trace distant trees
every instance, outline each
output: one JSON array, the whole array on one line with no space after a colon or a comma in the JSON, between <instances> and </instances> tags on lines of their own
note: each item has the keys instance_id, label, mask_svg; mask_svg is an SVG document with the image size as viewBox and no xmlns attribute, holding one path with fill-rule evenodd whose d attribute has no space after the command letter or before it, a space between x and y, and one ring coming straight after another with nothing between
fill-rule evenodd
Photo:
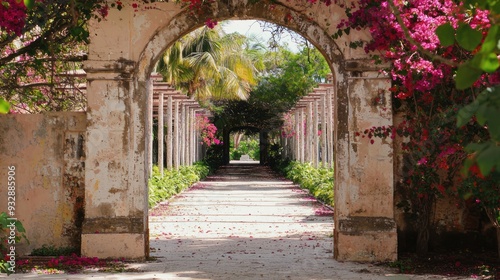
<instances>
[{"instance_id":1,"label":"distant trees","mask_svg":"<svg viewBox=\"0 0 500 280\"><path fill-rule=\"evenodd\" d=\"M223 109L217 112L218 125L223 126L230 124L234 126L244 126L248 125L260 128L276 129L282 126L282 114L290 109L297 101L301 97L309 93L318 83L326 81L327 75L331 72L325 59L317 49L311 48L303 48L297 54L283 47L272 50L262 50L260 55L266 59L263 59L265 67L260 73L258 79L258 83L253 89L247 101L236 100L221 102L215 102L215 105Z\"/></svg>"}]
</instances>

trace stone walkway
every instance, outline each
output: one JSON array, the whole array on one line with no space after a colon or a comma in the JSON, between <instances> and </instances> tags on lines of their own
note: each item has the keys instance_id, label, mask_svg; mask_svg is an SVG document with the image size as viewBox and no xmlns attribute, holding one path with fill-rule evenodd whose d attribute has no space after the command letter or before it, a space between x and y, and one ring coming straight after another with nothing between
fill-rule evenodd
<instances>
[{"instance_id":1,"label":"stone walkway","mask_svg":"<svg viewBox=\"0 0 500 280\"><path fill-rule=\"evenodd\" d=\"M164 271L199 279L310 279L315 276L325 280L326 273L310 275L312 271L326 271L332 268L333 243L332 238L333 226L332 211L317 202L289 181L275 179L265 168L257 165L233 165L221 169L218 174L199 184L167 204L161 205L150 214L150 230L152 255L168 265Z\"/></svg>"},{"instance_id":2,"label":"stone walkway","mask_svg":"<svg viewBox=\"0 0 500 280\"><path fill-rule=\"evenodd\" d=\"M379 266L335 261L333 257L333 225L332 210L322 205L289 181L277 178L264 167L254 164L234 164L220 169L218 173L197 184L186 192L167 202L161 204L150 212L150 240L151 254L155 261L130 265L144 272L109 274L100 273L69 275L36 275L32 274L16 275L16 278L67 279L226 279L230 280L257 279L415 279L460 279L428 275L396 275L387 268Z\"/></svg>"}]
</instances>

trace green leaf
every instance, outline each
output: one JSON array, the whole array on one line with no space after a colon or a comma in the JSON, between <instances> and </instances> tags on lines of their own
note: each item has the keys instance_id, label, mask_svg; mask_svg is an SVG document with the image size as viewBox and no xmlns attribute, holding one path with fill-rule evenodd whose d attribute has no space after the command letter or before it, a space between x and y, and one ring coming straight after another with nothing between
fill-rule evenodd
<instances>
[{"instance_id":1,"label":"green leaf","mask_svg":"<svg viewBox=\"0 0 500 280\"><path fill-rule=\"evenodd\" d=\"M479 124L483 126L486 124L489 117L488 107L487 104L479 104L478 109L476 113L476 119Z\"/></svg>"},{"instance_id":2,"label":"green leaf","mask_svg":"<svg viewBox=\"0 0 500 280\"><path fill-rule=\"evenodd\" d=\"M10 108L10 103L6 101L2 98L0 98L0 114L5 114L9 112Z\"/></svg>"},{"instance_id":3,"label":"green leaf","mask_svg":"<svg viewBox=\"0 0 500 280\"><path fill-rule=\"evenodd\" d=\"M500 111L499 109L492 106L489 106L487 123L488 125L488 129L490 136L493 140L498 141L500 140L500 118L497 117L500 115Z\"/></svg>"},{"instance_id":4,"label":"green leaf","mask_svg":"<svg viewBox=\"0 0 500 280\"><path fill-rule=\"evenodd\" d=\"M472 51L481 43L482 37L482 33L479 31L473 29L467 24L461 24L457 30L456 38L459 45L463 48L467 50Z\"/></svg>"},{"instance_id":5,"label":"green leaf","mask_svg":"<svg viewBox=\"0 0 500 280\"><path fill-rule=\"evenodd\" d=\"M496 141L500 141L500 118L497 117L500 115L500 85L495 87L489 87L479 94L475 101L478 105L476 115L478 123L482 125L487 124L490 137Z\"/></svg>"},{"instance_id":6,"label":"green leaf","mask_svg":"<svg viewBox=\"0 0 500 280\"><path fill-rule=\"evenodd\" d=\"M69 29L69 30L71 34L72 35L76 37L80 35L82 33L83 29L81 26L76 26L74 27Z\"/></svg>"},{"instance_id":7,"label":"green leaf","mask_svg":"<svg viewBox=\"0 0 500 280\"><path fill-rule=\"evenodd\" d=\"M36 0L24 0L24 4L27 8L28 10L33 8L35 1Z\"/></svg>"},{"instance_id":8,"label":"green leaf","mask_svg":"<svg viewBox=\"0 0 500 280\"><path fill-rule=\"evenodd\" d=\"M497 47L499 42L499 38L500 32L499 34L500 26L498 25L493 25L489 30L487 35L481 47L480 53L490 53L495 51L493 50L497 49Z\"/></svg>"},{"instance_id":9,"label":"green leaf","mask_svg":"<svg viewBox=\"0 0 500 280\"><path fill-rule=\"evenodd\" d=\"M478 102L478 104L482 104L486 102L488 102L491 97L497 95L495 94L500 94L500 88L498 87L488 87L479 94L476 99L475 102Z\"/></svg>"},{"instance_id":10,"label":"green leaf","mask_svg":"<svg viewBox=\"0 0 500 280\"><path fill-rule=\"evenodd\" d=\"M482 72L483 71L473 66L468 62L466 62L458 67L457 73L455 77L456 88L462 90L471 87L476 80L481 76Z\"/></svg>"},{"instance_id":11,"label":"green leaf","mask_svg":"<svg viewBox=\"0 0 500 280\"><path fill-rule=\"evenodd\" d=\"M491 137L499 142L500 138L500 118L497 117L500 115L500 87L489 87L480 93L474 101L460 110L457 117L457 126L465 125L473 115L476 115L477 122L481 125L488 125L488 129Z\"/></svg>"},{"instance_id":12,"label":"green leaf","mask_svg":"<svg viewBox=\"0 0 500 280\"><path fill-rule=\"evenodd\" d=\"M479 106L478 102L475 101L462 108L458 111L457 118L457 127L461 127L468 123L472 117L473 117L477 110Z\"/></svg>"},{"instance_id":13,"label":"green leaf","mask_svg":"<svg viewBox=\"0 0 500 280\"><path fill-rule=\"evenodd\" d=\"M478 153L487 148L487 144L483 143L469 143L464 149L466 152L471 153Z\"/></svg>"},{"instance_id":14,"label":"green leaf","mask_svg":"<svg viewBox=\"0 0 500 280\"><path fill-rule=\"evenodd\" d=\"M24 227L20 221L16 221L15 223L16 229L16 231L21 233L25 233L26 231Z\"/></svg>"},{"instance_id":15,"label":"green leaf","mask_svg":"<svg viewBox=\"0 0 500 280\"><path fill-rule=\"evenodd\" d=\"M496 71L498 68L500 64L497 56L496 53L492 52L490 53L478 53L473 59L473 60L477 59L478 61L479 68L488 73L492 73Z\"/></svg>"},{"instance_id":16,"label":"green leaf","mask_svg":"<svg viewBox=\"0 0 500 280\"><path fill-rule=\"evenodd\" d=\"M447 47L453 45L455 42L455 30L451 25L450 23L447 23L440 25L435 31L439 39L441 44L443 47Z\"/></svg>"},{"instance_id":17,"label":"green leaf","mask_svg":"<svg viewBox=\"0 0 500 280\"><path fill-rule=\"evenodd\" d=\"M484 144L486 148L481 150L477 155L477 160L478 166L482 174L485 176L489 175L493 168L500 165L500 147L496 145L493 141L490 141Z\"/></svg>"}]
</instances>

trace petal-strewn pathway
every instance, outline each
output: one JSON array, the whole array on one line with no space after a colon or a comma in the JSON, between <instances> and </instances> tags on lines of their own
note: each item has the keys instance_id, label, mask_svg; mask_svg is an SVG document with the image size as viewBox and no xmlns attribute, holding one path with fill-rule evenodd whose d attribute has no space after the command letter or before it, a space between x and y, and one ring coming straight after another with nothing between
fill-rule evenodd
<instances>
[{"instance_id":1,"label":"petal-strewn pathway","mask_svg":"<svg viewBox=\"0 0 500 280\"><path fill-rule=\"evenodd\" d=\"M279 179L265 167L248 164L236 164L221 168L216 175L210 177L171 201L160 205L150 212L150 238L151 256L156 257L162 264L166 273L173 273L180 278L207 279L361 279L358 272L363 272L368 280L380 275L380 267L374 267L367 270L366 265L342 264L333 260L333 212L288 180ZM378 275L370 275L371 270Z\"/></svg>"}]
</instances>

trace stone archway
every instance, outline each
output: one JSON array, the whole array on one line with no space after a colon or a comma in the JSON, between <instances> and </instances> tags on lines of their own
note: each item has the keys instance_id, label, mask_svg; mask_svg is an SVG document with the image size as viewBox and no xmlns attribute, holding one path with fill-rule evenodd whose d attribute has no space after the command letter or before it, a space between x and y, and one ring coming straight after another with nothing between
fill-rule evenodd
<instances>
[{"instance_id":1,"label":"stone archway","mask_svg":"<svg viewBox=\"0 0 500 280\"><path fill-rule=\"evenodd\" d=\"M92 23L89 59L85 64L88 80L87 90L88 94L86 165L85 182L85 217L82 236L82 254L89 256L143 258L148 255L147 186L148 171L146 167L148 148L146 118L148 114L147 103L151 85L149 77L155 63L165 49L183 35L202 25L205 19L261 19L285 26L303 35L321 51L330 65L334 76L335 100L335 142L336 160L334 257L339 260L364 261L384 261L397 259L396 226L394 220L392 143L379 141L370 146L355 136L355 132L373 126L393 124L389 90L390 79L379 76L378 68L371 64L363 53L349 49L349 41L365 37L363 32L353 33L335 41L330 36L344 13L340 7L333 5L327 7L320 3L313 4L305 2L225 0L215 2L200 15L196 16L173 3L156 3L156 8L135 12L131 7L132 1L126 0L122 11L111 11L106 21Z\"/></svg>"}]
</instances>

